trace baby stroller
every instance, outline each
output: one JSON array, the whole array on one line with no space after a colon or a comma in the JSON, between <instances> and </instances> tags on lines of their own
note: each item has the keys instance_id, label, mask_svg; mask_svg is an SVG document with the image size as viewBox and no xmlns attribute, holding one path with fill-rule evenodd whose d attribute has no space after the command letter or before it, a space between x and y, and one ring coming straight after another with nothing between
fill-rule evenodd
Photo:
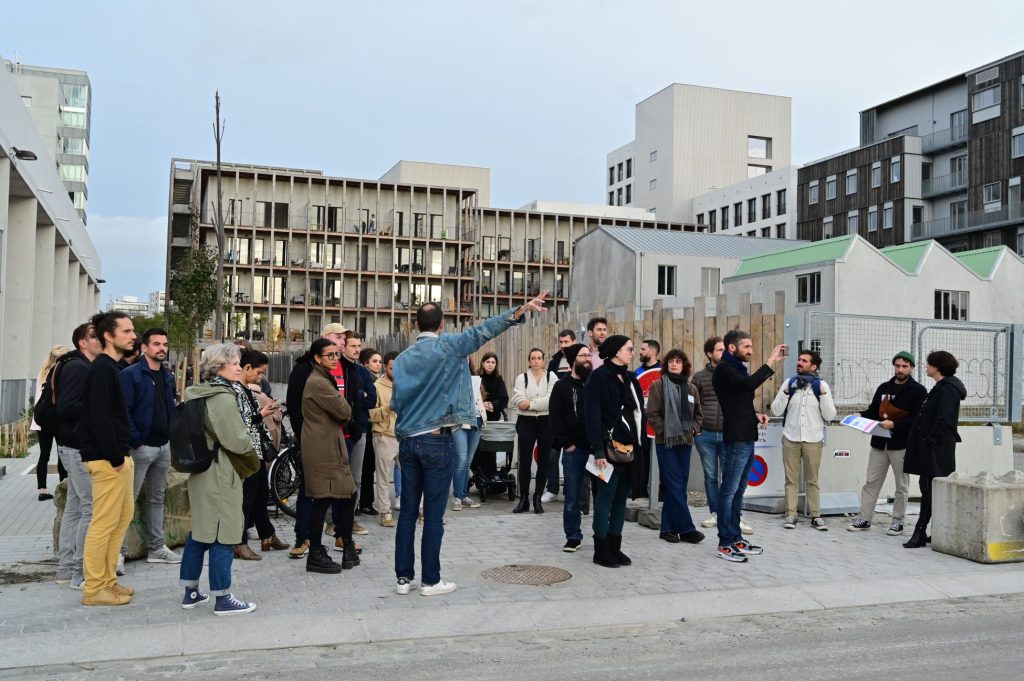
<instances>
[{"instance_id":1,"label":"baby stroller","mask_svg":"<svg viewBox=\"0 0 1024 681\"><path fill-rule=\"evenodd\" d=\"M512 461L516 435L515 423L502 421L491 421L483 425L480 441L471 463L472 482L479 492L482 501L486 501L488 496L506 493L510 501L516 498L517 485L516 478L512 471ZM499 470L496 452L505 452L505 463Z\"/></svg>"}]
</instances>

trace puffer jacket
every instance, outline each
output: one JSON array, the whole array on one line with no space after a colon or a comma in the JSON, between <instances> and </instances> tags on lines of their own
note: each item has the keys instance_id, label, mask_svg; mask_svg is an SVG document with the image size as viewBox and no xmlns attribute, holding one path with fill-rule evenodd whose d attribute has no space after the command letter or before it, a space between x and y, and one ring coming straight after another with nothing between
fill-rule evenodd
<instances>
[{"instance_id":1,"label":"puffer jacket","mask_svg":"<svg viewBox=\"0 0 1024 681\"><path fill-rule=\"evenodd\" d=\"M717 395L712 384L714 369L709 362L704 369L695 373L691 378L691 382L697 389L703 417L702 431L721 432L724 427L724 421Z\"/></svg>"}]
</instances>

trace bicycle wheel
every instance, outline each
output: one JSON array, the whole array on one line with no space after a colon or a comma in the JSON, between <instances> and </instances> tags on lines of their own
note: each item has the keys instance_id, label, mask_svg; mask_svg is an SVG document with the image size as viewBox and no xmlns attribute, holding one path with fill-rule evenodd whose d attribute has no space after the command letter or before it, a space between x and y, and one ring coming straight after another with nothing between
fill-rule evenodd
<instances>
[{"instance_id":1,"label":"bicycle wheel","mask_svg":"<svg viewBox=\"0 0 1024 681\"><path fill-rule=\"evenodd\" d=\"M272 496L278 508L290 517L295 517L298 491L303 483L301 469L297 464L298 450L291 448L280 451L278 456L271 465L269 473L269 484Z\"/></svg>"}]
</instances>

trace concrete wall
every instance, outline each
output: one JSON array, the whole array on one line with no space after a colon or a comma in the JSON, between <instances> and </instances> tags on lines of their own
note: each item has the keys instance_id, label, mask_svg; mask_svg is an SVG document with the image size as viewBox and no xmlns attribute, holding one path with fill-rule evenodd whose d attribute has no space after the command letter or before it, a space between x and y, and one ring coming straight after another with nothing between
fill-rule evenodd
<instances>
[{"instance_id":1,"label":"concrete wall","mask_svg":"<svg viewBox=\"0 0 1024 681\"><path fill-rule=\"evenodd\" d=\"M490 168L410 161L403 160L399 162L381 177L381 181L398 183L427 185L435 187L452 187L476 189L478 197L478 205L485 207L491 206L490 185Z\"/></svg>"},{"instance_id":2,"label":"concrete wall","mask_svg":"<svg viewBox=\"0 0 1024 681\"><path fill-rule=\"evenodd\" d=\"M618 309L636 300L637 281L635 255L621 243L599 232L579 241L576 246L570 290L570 297L573 308L585 312L596 311L598 305L603 304L606 309Z\"/></svg>"},{"instance_id":3,"label":"concrete wall","mask_svg":"<svg viewBox=\"0 0 1024 681\"><path fill-rule=\"evenodd\" d=\"M700 223L700 216L704 215L703 224L707 225L710 221L708 214L712 211L717 211L717 233L731 235L745 235L762 236L762 229L769 228L772 239L777 237L777 225L785 224L783 238L796 239L796 226L797 208L795 200L797 187L797 167L790 166L765 175L744 181L697 196L693 200L694 222ZM762 219L761 197L766 194L771 195L771 218ZM780 216L777 211L777 191L786 189L786 212ZM753 222L747 222L747 201L755 198L757 219ZM722 229L721 207L730 207L730 228ZM736 227L735 203L742 203L742 226Z\"/></svg>"},{"instance_id":4,"label":"concrete wall","mask_svg":"<svg viewBox=\"0 0 1024 681\"><path fill-rule=\"evenodd\" d=\"M869 141L862 140L862 144L877 142L896 132L916 125L920 136L950 128L950 113L968 108L967 79L963 78L916 95L909 95L899 102L878 108L874 139Z\"/></svg>"},{"instance_id":5,"label":"concrete wall","mask_svg":"<svg viewBox=\"0 0 1024 681\"><path fill-rule=\"evenodd\" d=\"M618 191L622 188L623 196L623 206L633 206L637 205L635 201L637 186L637 180L635 171L637 160L635 156L635 142L630 142L608 153L606 157L606 166L604 174L605 189L601 199L603 204L618 206ZM626 203L625 197L626 185L632 188L630 201ZM623 164L623 175L621 180L618 179L617 169L619 163ZM614 181L609 183L609 168L614 174ZM628 177L626 173L629 162L633 164ZM646 212L647 208L640 208L641 211Z\"/></svg>"}]
</instances>

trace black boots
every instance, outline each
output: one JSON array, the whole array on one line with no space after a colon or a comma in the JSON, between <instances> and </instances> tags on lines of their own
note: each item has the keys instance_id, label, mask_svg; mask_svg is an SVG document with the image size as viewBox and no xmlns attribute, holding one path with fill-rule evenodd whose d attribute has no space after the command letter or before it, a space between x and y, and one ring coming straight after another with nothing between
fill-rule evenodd
<instances>
[{"instance_id":1,"label":"black boots","mask_svg":"<svg viewBox=\"0 0 1024 681\"><path fill-rule=\"evenodd\" d=\"M622 535L612 535L610 534L606 536L609 543L609 548L612 556L621 566L629 566L633 561L621 551L622 539Z\"/></svg>"},{"instance_id":2,"label":"black boots","mask_svg":"<svg viewBox=\"0 0 1024 681\"><path fill-rule=\"evenodd\" d=\"M538 514L544 513L541 501L542 492L538 492L533 495L534 512Z\"/></svg>"},{"instance_id":3,"label":"black boots","mask_svg":"<svg viewBox=\"0 0 1024 681\"><path fill-rule=\"evenodd\" d=\"M347 541L344 546L341 567L344 569L350 569L360 564L360 559L354 541Z\"/></svg>"},{"instance_id":4,"label":"black boots","mask_svg":"<svg viewBox=\"0 0 1024 681\"><path fill-rule=\"evenodd\" d=\"M513 509L513 513L519 513L528 512L530 509L530 502L529 498L528 494L521 494L519 498L519 502L515 508Z\"/></svg>"},{"instance_id":5,"label":"black boots","mask_svg":"<svg viewBox=\"0 0 1024 681\"><path fill-rule=\"evenodd\" d=\"M306 571L327 574L336 574L342 572L342 566L332 560L324 546L321 545L311 549L307 555Z\"/></svg>"},{"instance_id":6,"label":"black boots","mask_svg":"<svg viewBox=\"0 0 1024 681\"><path fill-rule=\"evenodd\" d=\"M601 538L594 536L594 551L593 562L599 565L609 568L619 568L619 563L612 554L609 545L609 537Z\"/></svg>"},{"instance_id":7,"label":"black boots","mask_svg":"<svg viewBox=\"0 0 1024 681\"><path fill-rule=\"evenodd\" d=\"M929 540L925 532L925 528L918 525L915 528L910 540L909 540L903 544L903 548L920 548L925 547Z\"/></svg>"}]
</instances>

